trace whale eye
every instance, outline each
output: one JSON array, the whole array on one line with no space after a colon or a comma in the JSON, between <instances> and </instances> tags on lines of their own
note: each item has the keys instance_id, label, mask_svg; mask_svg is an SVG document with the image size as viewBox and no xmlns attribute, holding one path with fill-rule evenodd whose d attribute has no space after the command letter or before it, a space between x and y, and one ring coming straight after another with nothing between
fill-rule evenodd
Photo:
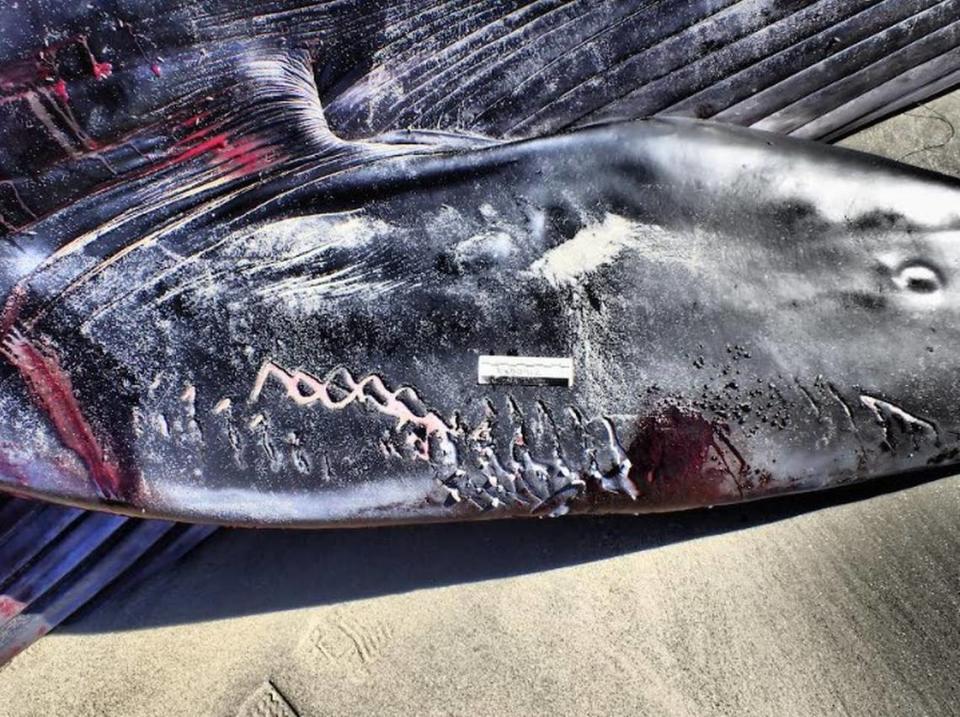
<instances>
[{"instance_id":1,"label":"whale eye","mask_svg":"<svg viewBox=\"0 0 960 717\"><path fill-rule=\"evenodd\" d=\"M942 281L938 272L932 267L922 263L912 262L903 265L892 277L893 282L899 289L920 294L930 294L940 290L942 286Z\"/></svg>"}]
</instances>

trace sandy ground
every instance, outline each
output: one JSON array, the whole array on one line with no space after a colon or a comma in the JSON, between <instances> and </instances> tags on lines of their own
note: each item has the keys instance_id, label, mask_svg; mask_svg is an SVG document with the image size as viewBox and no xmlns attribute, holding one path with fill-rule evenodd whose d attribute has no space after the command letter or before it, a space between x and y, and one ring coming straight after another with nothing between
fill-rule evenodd
<instances>
[{"instance_id":1,"label":"sandy ground","mask_svg":"<svg viewBox=\"0 0 960 717\"><path fill-rule=\"evenodd\" d=\"M518 522L305 533L222 531L171 574L159 576L130 593L111 596L26 651L0 672L0 715L199 715L498 714L687 715L960 714L960 478L904 487L896 481L828 497L817 496L672 516ZM960 146L950 118L960 119L960 94L928 104L849 139L844 143L960 176Z\"/></svg>"}]
</instances>

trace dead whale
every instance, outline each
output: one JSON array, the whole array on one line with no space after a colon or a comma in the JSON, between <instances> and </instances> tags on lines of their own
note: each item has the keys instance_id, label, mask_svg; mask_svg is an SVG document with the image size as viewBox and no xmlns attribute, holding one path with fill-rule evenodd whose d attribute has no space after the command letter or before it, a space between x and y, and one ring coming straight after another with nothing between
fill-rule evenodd
<instances>
[{"instance_id":1,"label":"dead whale","mask_svg":"<svg viewBox=\"0 0 960 717\"><path fill-rule=\"evenodd\" d=\"M50 250L10 244L2 256L10 296L4 318L3 479L13 491L91 507L228 523L324 525L579 512L645 512L699 507L837 485L956 461L958 418L950 359L957 341L958 187L952 180L860 154L759 132L687 120L659 119L594 126L545 138L510 142L414 135L355 145L328 138L343 159L332 173L326 155L247 181L133 208L90 229L84 206L35 225Z\"/></svg>"},{"instance_id":2,"label":"dead whale","mask_svg":"<svg viewBox=\"0 0 960 717\"><path fill-rule=\"evenodd\" d=\"M85 210L106 220L191 184L200 168L209 186L226 174L256 173L279 158L323 149L303 141L284 111L269 112L249 101L248 57L278 52L309 52L322 113L336 135L356 141L407 128L456 132L443 143L469 145L483 137L520 139L546 135L584 124L665 114L707 118L809 138L832 138L958 84L958 0L805 0L795 3L749 0L555 2L412 0L328 3L279 0L254 4L233 0L164 3L121 0L77 5L22 2L0 5L0 234L35 251L8 279L16 282L60 245L42 245L30 225L80 199L121 183L127 190L116 205L88 202ZM211 526L128 520L2 495L0 503L0 623L29 607L32 621L4 624L0 662L57 623L107 585L160 569L210 534ZM527 359L477 361L478 378L500 384L523 380L569 382L569 359L539 359L535 373ZM93 380L72 367L74 389ZM78 226L58 236L64 243L84 230ZM141 228L128 222L128 241L135 241ZM925 269L912 269L899 280L904 285ZM240 127L228 120L239 113L249 120ZM80 422L77 435L91 437Z\"/></svg>"}]
</instances>

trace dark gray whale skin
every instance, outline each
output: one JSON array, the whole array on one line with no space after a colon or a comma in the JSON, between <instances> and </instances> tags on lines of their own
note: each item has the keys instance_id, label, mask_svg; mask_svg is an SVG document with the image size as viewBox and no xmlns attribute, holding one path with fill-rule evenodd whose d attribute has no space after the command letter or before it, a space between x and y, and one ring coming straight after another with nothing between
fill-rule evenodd
<instances>
[{"instance_id":1,"label":"dark gray whale skin","mask_svg":"<svg viewBox=\"0 0 960 717\"><path fill-rule=\"evenodd\" d=\"M677 118L597 125L548 138L503 142L416 132L353 143L322 135L323 153L229 177L203 174L210 157L198 158L197 183L147 200L123 186L92 199L111 210L91 225L92 205L79 203L33 225L34 242L5 246L4 378L0 390L1 480L10 492L120 512L238 524L315 526L593 512L648 512L716 505L950 465L960 456L957 373L960 191L952 180L869 156L759 132ZM478 385L477 358L483 354L573 358L575 377L572 387Z\"/></svg>"}]
</instances>

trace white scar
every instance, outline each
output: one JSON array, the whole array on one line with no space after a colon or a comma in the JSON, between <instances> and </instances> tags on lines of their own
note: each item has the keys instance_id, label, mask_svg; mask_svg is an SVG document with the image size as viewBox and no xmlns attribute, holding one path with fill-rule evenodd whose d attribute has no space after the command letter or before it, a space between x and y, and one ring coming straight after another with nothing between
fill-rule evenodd
<instances>
[{"instance_id":1,"label":"white scar","mask_svg":"<svg viewBox=\"0 0 960 717\"><path fill-rule=\"evenodd\" d=\"M284 387L288 396L298 405L306 407L318 403L329 410L341 410L354 403L362 403L371 406L379 412L397 419L397 430L408 424L424 429L427 437L436 436L442 439L449 439L453 431L441 417L430 411L421 416L417 414L400 398L405 395L414 402L421 403L420 398L412 387L404 386L394 391L389 390L382 380L377 375L368 375L357 381L345 367L334 370L323 380L303 371L290 372L272 361L267 360L259 371L249 398L251 404L259 399L266 381L271 377L277 379ZM333 399L330 388L346 391L346 395L338 399ZM423 457L427 458L428 446L422 442L418 449Z\"/></svg>"}]
</instances>

